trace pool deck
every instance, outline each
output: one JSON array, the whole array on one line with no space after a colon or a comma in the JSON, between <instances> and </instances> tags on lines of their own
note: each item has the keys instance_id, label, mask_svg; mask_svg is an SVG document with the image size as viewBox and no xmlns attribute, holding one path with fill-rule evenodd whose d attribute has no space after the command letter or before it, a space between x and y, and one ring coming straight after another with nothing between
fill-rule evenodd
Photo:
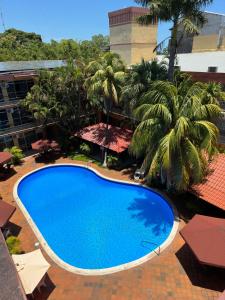
<instances>
[{"instance_id":1,"label":"pool deck","mask_svg":"<svg viewBox=\"0 0 225 300\"><path fill-rule=\"evenodd\" d=\"M43 250L43 253L51 265L48 275L48 288L43 288L41 294L34 292L35 299L70 300L158 300L216 300L220 295L225 286L224 279L224 271L204 268L199 265L179 234L177 234L175 238L168 248L163 251L160 256L155 257L147 262L143 264L128 270L108 275L100 276L84 276L71 273L61 268L53 262ZM33 157L26 159L21 166L15 167L16 173L5 181L0 181L0 193L4 200L11 204L16 205L13 196L13 187L17 180L25 174L46 165L42 163L36 163ZM34 245L37 239L18 206L17 209L11 220L12 224L12 230L16 232L22 243L22 248L27 252L34 250ZM95 168L101 173L106 176L116 179L129 181L129 174L105 169L96 166L92 164L91 166ZM59 158L55 163L74 163L69 159ZM180 229L184 226L184 222L180 221Z\"/></svg>"}]
</instances>

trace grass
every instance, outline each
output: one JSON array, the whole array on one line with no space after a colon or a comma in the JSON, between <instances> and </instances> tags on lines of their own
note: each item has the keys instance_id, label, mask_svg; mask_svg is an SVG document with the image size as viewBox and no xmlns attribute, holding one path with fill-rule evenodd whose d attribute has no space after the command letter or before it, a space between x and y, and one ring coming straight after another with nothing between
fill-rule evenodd
<instances>
[{"instance_id":1,"label":"grass","mask_svg":"<svg viewBox=\"0 0 225 300\"><path fill-rule=\"evenodd\" d=\"M102 165L101 162L98 161L87 156L88 155L77 153L73 153L69 155L70 159L77 161L87 162L91 162L97 165L97 166L101 166Z\"/></svg>"}]
</instances>

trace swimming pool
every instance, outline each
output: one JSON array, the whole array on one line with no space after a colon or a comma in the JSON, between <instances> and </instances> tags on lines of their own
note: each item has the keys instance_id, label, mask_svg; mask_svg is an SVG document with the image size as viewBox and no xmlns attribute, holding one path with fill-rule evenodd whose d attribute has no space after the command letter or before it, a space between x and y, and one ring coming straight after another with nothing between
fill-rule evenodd
<instances>
[{"instance_id":1,"label":"swimming pool","mask_svg":"<svg viewBox=\"0 0 225 300\"><path fill-rule=\"evenodd\" d=\"M77 273L83 273L93 274L112 272L139 264L160 251L159 247L168 242L168 238L175 231L174 213L169 203L159 194L143 186L109 180L89 168L73 165L55 165L39 169L23 177L15 186L14 193L16 199L40 241L52 258L66 268Z\"/></svg>"}]
</instances>

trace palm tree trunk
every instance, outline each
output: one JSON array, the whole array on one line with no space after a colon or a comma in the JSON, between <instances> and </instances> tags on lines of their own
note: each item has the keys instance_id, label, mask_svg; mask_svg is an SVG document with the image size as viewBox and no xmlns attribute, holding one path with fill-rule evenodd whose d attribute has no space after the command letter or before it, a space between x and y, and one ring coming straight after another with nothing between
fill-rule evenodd
<instances>
[{"instance_id":1,"label":"palm tree trunk","mask_svg":"<svg viewBox=\"0 0 225 300\"><path fill-rule=\"evenodd\" d=\"M174 75L175 63L177 51L177 22L175 19L174 23L174 27L173 25L171 40L169 48L169 59L168 76L168 80L171 82L175 81L174 80Z\"/></svg>"},{"instance_id":2,"label":"palm tree trunk","mask_svg":"<svg viewBox=\"0 0 225 300\"><path fill-rule=\"evenodd\" d=\"M106 146L108 146L109 136L109 110L107 107L107 111L106 115L107 113L106 124L106 129L105 138L105 142ZM105 146L104 151L104 158L103 167L107 167L107 149Z\"/></svg>"}]
</instances>

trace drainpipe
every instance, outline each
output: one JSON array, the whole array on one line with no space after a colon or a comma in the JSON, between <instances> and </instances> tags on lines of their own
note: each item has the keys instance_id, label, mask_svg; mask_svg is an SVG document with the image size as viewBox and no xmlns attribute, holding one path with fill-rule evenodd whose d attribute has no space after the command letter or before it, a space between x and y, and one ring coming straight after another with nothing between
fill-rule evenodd
<instances>
[{"instance_id":1,"label":"drainpipe","mask_svg":"<svg viewBox=\"0 0 225 300\"><path fill-rule=\"evenodd\" d=\"M221 46L223 45L223 41L225 33L225 25L221 25L219 32L217 45L217 49L220 50Z\"/></svg>"}]
</instances>

